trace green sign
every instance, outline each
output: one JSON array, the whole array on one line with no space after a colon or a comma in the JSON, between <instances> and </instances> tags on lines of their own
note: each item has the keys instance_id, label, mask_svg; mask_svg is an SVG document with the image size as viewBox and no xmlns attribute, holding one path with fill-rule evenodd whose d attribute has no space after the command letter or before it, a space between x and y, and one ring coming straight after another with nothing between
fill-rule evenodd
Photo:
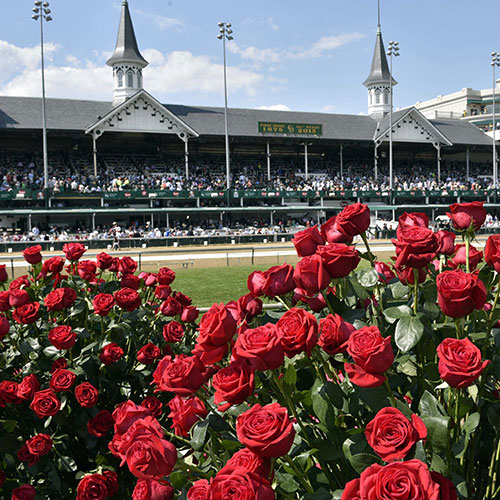
<instances>
[{"instance_id":1,"label":"green sign","mask_svg":"<svg viewBox=\"0 0 500 500\"><path fill-rule=\"evenodd\" d=\"M285 134L292 134L313 135L322 136L322 124L308 124L286 123L262 122L258 122L258 133Z\"/></svg>"}]
</instances>

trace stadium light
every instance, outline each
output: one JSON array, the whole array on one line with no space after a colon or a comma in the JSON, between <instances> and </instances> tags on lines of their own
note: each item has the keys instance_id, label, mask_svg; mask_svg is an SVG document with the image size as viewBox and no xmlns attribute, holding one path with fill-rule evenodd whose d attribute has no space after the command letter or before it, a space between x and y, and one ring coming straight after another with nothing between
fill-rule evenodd
<instances>
[{"instance_id":1,"label":"stadium light","mask_svg":"<svg viewBox=\"0 0 500 500\"><path fill-rule=\"evenodd\" d=\"M496 192L498 177L498 169L496 151L496 85L496 72L495 70L497 66L500 66L500 53L492 52L491 55L491 64L493 72L493 87L492 110L492 126L493 148L493 181L495 193L495 199L496 197Z\"/></svg>"},{"instance_id":2,"label":"stadium light","mask_svg":"<svg viewBox=\"0 0 500 500\"><path fill-rule=\"evenodd\" d=\"M225 103L224 108L225 130L225 142L226 164L226 188L228 191L228 205L229 203L230 175L230 161L229 148L228 125L227 89L227 81L226 58L226 40L230 41L234 39L232 35L231 23L219 22L218 25L220 29L217 38L223 42L224 77L224 89Z\"/></svg>"},{"instance_id":3,"label":"stadium light","mask_svg":"<svg viewBox=\"0 0 500 500\"><path fill-rule=\"evenodd\" d=\"M392 70L393 56L395 57L399 56L399 42L394 41L390 41L388 47L387 55L390 57L390 109L389 116L390 114L389 139L389 180L390 186L391 198L392 200L393 184L393 155L392 132L392 124L393 102L393 85Z\"/></svg>"},{"instance_id":4,"label":"stadium light","mask_svg":"<svg viewBox=\"0 0 500 500\"><path fill-rule=\"evenodd\" d=\"M43 147L44 182L44 198L47 207L48 205L48 164L47 141L46 114L45 91L44 64L44 50L43 27L43 21L49 22L53 18L49 15L51 11L49 8L49 2L42 2L38 0L34 2L34 5L32 18L36 21L40 20L41 60L42 90L42 105Z\"/></svg>"}]
</instances>

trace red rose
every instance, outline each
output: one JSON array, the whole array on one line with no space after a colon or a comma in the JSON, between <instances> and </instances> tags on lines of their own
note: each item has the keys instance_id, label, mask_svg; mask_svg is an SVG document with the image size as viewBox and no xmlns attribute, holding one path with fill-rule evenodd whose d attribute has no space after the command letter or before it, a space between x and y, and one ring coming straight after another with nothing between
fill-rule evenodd
<instances>
[{"instance_id":1,"label":"red rose","mask_svg":"<svg viewBox=\"0 0 500 500\"><path fill-rule=\"evenodd\" d=\"M107 410L100 410L94 417L88 421L87 425L87 429L90 434L96 437L102 437L105 435L113 428L114 422L111 412Z\"/></svg>"},{"instance_id":2,"label":"red rose","mask_svg":"<svg viewBox=\"0 0 500 500\"><path fill-rule=\"evenodd\" d=\"M120 360L124 353L123 349L115 343L110 343L103 347L99 355L100 361L105 365L110 365L115 363Z\"/></svg>"},{"instance_id":3,"label":"red rose","mask_svg":"<svg viewBox=\"0 0 500 500\"><path fill-rule=\"evenodd\" d=\"M54 328L50 331L48 335L48 339L56 349L60 350L69 349L75 345L77 335L76 334L69 325L61 325Z\"/></svg>"},{"instance_id":4,"label":"red rose","mask_svg":"<svg viewBox=\"0 0 500 500\"><path fill-rule=\"evenodd\" d=\"M345 234L353 237L361 234L367 230L370 224L370 212L368 206L360 203L355 203L344 208L336 217L336 224L339 231Z\"/></svg>"},{"instance_id":5,"label":"red rose","mask_svg":"<svg viewBox=\"0 0 500 500\"><path fill-rule=\"evenodd\" d=\"M68 243L63 246L63 251L68 261L78 261L83 255L86 251L86 248L82 244L78 243Z\"/></svg>"},{"instance_id":6,"label":"red rose","mask_svg":"<svg viewBox=\"0 0 500 500\"><path fill-rule=\"evenodd\" d=\"M360 496L362 499L379 500L385 500L391 498L418 500L439 500L440 496L440 488L432 479L426 464L416 459L403 462L394 462L383 467L378 464L373 464L361 473L360 482Z\"/></svg>"},{"instance_id":7,"label":"red rose","mask_svg":"<svg viewBox=\"0 0 500 500\"><path fill-rule=\"evenodd\" d=\"M72 305L76 298L76 292L71 288L57 288L49 293L45 298L44 302L46 307L48 311L59 311L69 307Z\"/></svg>"},{"instance_id":8,"label":"red rose","mask_svg":"<svg viewBox=\"0 0 500 500\"><path fill-rule=\"evenodd\" d=\"M344 321L338 314L329 314L324 318L320 319L319 324L320 338L319 336L318 344L323 350L332 356L340 352L345 352L347 348L347 342L351 334L355 329L353 325Z\"/></svg>"},{"instance_id":9,"label":"red rose","mask_svg":"<svg viewBox=\"0 0 500 500\"><path fill-rule=\"evenodd\" d=\"M151 287L157 284L158 282L156 273L149 273L141 272L138 277L145 281L144 282L145 286L150 287Z\"/></svg>"},{"instance_id":10,"label":"red rose","mask_svg":"<svg viewBox=\"0 0 500 500\"><path fill-rule=\"evenodd\" d=\"M114 298L117 305L121 308L126 310L130 312L138 308L141 304L141 299L137 291L129 288L122 288L114 293Z\"/></svg>"},{"instance_id":11,"label":"red rose","mask_svg":"<svg viewBox=\"0 0 500 500\"><path fill-rule=\"evenodd\" d=\"M123 288L129 288L134 290L138 290L140 286L141 282L141 279L137 276L133 274L124 274L121 279L120 282L120 286Z\"/></svg>"},{"instance_id":12,"label":"red rose","mask_svg":"<svg viewBox=\"0 0 500 500\"><path fill-rule=\"evenodd\" d=\"M52 390L46 389L35 393L32 401L30 407L35 413L39 418L43 418L57 414L60 408L61 404L56 395Z\"/></svg>"},{"instance_id":13,"label":"red rose","mask_svg":"<svg viewBox=\"0 0 500 500\"><path fill-rule=\"evenodd\" d=\"M273 403L262 407L258 403L237 417L236 429L238 440L245 446L253 452L262 457L273 458L277 458L286 455L289 451L293 443L295 432L292 421L288 418L288 414L286 409L277 403Z\"/></svg>"},{"instance_id":14,"label":"red rose","mask_svg":"<svg viewBox=\"0 0 500 500\"><path fill-rule=\"evenodd\" d=\"M21 324L30 324L36 322L39 317L39 313L40 305L38 302L32 302L24 305L20 307L15 309L12 315L15 321Z\"/></svg>"},{"instance_id":15,"label":"red rose","mask_svg":"<svg viewBox=\"0 0 500 500\"><path fill-rule=\"evenodd\" d=\"M496 234L488 237L485 247L484 252L485 261L490 267L494 268L497 273L500 273L500 234Z\"/></svg>"},{"instance_id":16,"label":"red rose","mask_svg":"<svg viewBox=\"0 0 500 500\"><path fill-rule=\"evenodd\" d=\"M0 342L1 342L9 331L10 329L10 325L8 320L4 315L0 314Z\"/></svg>"},{"instance_id":17,"label":"red rose","mask_svg":"<svg viewBox=\"0 0 500 500\"><path fill-rule=\"evenodd\" d=\"M413 285L415 281L415 277L414 268L408 267L402 267L400 268L394 267L398 278L403 285ZM418 283L424 283L427 277L428 271L426 267L422 267L417 269L418 273L417 274Z\"/></svg>"},{"instance_id":18,"label":"red rose","mask_svg":"<svg viewBox=\"0 0 500 500\"><path fill-rule=\"evenodd\" d=\"M398 220L398 229L404 227L415 226L427 228L429 227L429 220L428 216L424 213L417 212L409 213L406 212L400 216Z\"/></svg>"},{"instance_id":19,"label":"red rose","mask_svg":"<svg viewBox=\"0 0 500 500\"><path fill-rule=\"evenodd\" d=\"M451 481L440 474L431 470L430 474L433 481L440 485L440 495L439 500L457 500L457 494L456 489L454 485Z\"/></svg>"},{"instance_id":20,"label":"red rose","mask_svg":"<svg viewBox=\"0 0 500 500\"><path fill-rule=\"evenodd\" d=\"M136 270L138 265L136 261L135 261L131 258L127 256L124 256L119 262L119 271L123 274L133 274Z\"/></svg>"},{"instance_id":21,"label":"red rose","mask_svg":"<svg viewBox=\"0 0 500 500\"><path fill-rule=\"evenodd\" d=\"M162 412L162 403L157 397L153 396L148 396L141 402L141 406L150 410L152 416L156 417L157 418L161 416Z\"/></svg>"},{"instance_id":22,"label":"red rose","mask_svg":"<svg viewBox=\"0 0 500 500\"><path fill-rule=\"evenodd\" d=\"M173 292L173 296L183 307L188 306L192 304L192 299L188 296L178 291Z\"/></svg>"},{"instance_id":23,"label":"red rose","mask_svg":"<svg viewBox=\"0 0 500 500\"><path fill-rule=\"evenodd\" d=\"M42 257L41 252L42 248L40 245L37 245L26 248L23 252L23 256L26 261L27 262L32 265L36 265L42 261Z\"/></svg>"},{"instance_id":24,"label":"red rose","mask_svg":"<svg viewBox=\"0 0 500 500\"><path fill-rule=\"evenodd\" d=\"M210 488L210 500L224 500L230 498L262 500L275 500L275 494L269 482L254 473L250 473L241 467L233 468L226 467L220 471L212 481Z\"/></svg>"},{"instance_id":25,"label":"red rose","mask_svg":"<svg viewBox=\"0 0 500 500\"><path fill-rule=\"evenodd\" d=\"M333 216L321 225L321 235L325 241L330 244L335 243L351 243L354 237L346 234L340 230L336 223L336 216Z\"/></svg>"},{"instance_id":26,"label":"red rose","mask_svg":"<svg viewBox=\"0 0 500 500\"><path fill-rule=\"evenodd\" d=\"M109 268L109 271L113 273L118 273L119 263L120 259L117 257L113 257L111 261L111 264Z\"/></svg>"},{"instance_id":27,"label":"red rose","mask_svg":"<svg viewBox=\"0 0 500 500\"><path fill-rule=\"evenodd\" d=\"M63 269L65 260L61 257L57 256L50 258L43 262L41 273L41 276L44 277L48 274L56 274L60 273Z\"/></svg>"},{"instance_id":28,"label":"red rose","mask_svg":"<svg viewBox=\"0 0 500 500\"><path fill-rule=\"evenodd\" d=\"M205 479L200 479L195 481L187 493L187 500L210 500L210 483Z\"/></svg>"},{"instance_id":29,"label":"red rose","mask_svg":"<svg viewBox=\"0 0 500 500\"><path fill-rule=\"evenodd\" d=\"M233 455L227 462L225 467L235 468L240 467L244 468L248 472L253 472L264 478L268 479L270 474L271 465L270 460L262 457L258 455L246 448L244 448L233 454Z\"/></svg>"},{"instance_id":30,"label":"red rose","mask_svg":"<svg viewBox=\"0 0 500 500\"><path fill-rule=\"evenodd\" d=\"M212 385L215 390L214 399L214 403L218 405L218 410L224 412L233 405L237 405L242 403L255 391L254 370L246 361L236 361L221 369L213 376Z\"/></svg>"},{"instance_id":31,"label":"red rose","mask_svg":"<svg viewBox=\"0 0 500 500\"><path fill-rule=\"evenodd\" d=\"M345 363L345 368L351 382L361 387L375 387L383 384L385 380L383 373L389 369L394 359L394 355L391 344L391 337L382 338L379 329L375 326L370 327L364 327L355 331L350 335L347 346L347 350L353 359L355 364Z\"/></svg>"},{"instance_id":32,"label":"red rose","mask_svg":"<svg viewBox=\"0 0 500 500\"><path fill-rule=\"evenodd\" d=\"M39 461L39 457L32 455L25 443L22 447L22 448L18 450L17 455L18 460L23 462L27 462L29 467L33 466L35 464Z\"/></svg>"},{"instance_id":33,"label":"red rose","mask_svg":"<svg viewBox=\"0 0 500 500\"><path fill-rule=\"evenodd\" d=\"M256 297L264 295L264 287L267 279L265 274L261 271L254 271L248 276L247 283L247 287L252 295L256 296Z\"/></svg>"},{"instance_id":34,"label":"red rose","mask_svg":"<svg viewBox=\"0 0 500 500\"><path fill-rule=\"evenodd\" d=\"M473 224L475 231L479 230L483 224L486 218L486 211L483 206L484 202L475 201L467 203L457 203L450 205L450 213L445 213L452 221L456 230L466 230Z\"/></svg>"},{"instance_id":35,"label":"red rose","mask_svg":"<svg viewBox=\"0 0 500 500\"><path fill-rule=\"evenodd\" d=\"M410 450L417 441L426 439L427 435L427 430L421 419L416 415L412 413L411 421L407 419L401 411L396 408L386 407L379 411L366 427L365 434L368 443L379 456L386 462L404 459Z\"/></svg>"},{"instance_id":36,"label":"red rose","mask_svg":"<svg viewBox=\"0 0 500 500\"><path fill-rule=\"evenodd\" d=\"M73 385L77 376L69 370L65 369L57 369L52 375L50 382L50 388L55 392L59 392L68 391Z\"/></svg>"},{"instance_id":37,"label":"red rose","mask_svg":"<svg viewBox=\"0 0 500 500\"><path fill-rule=\"evenodd\" d=\"M12 491L12 495L11 500L34 500L37 494L35 489L32 485L28 484L23 484Z\"/></svg>"},{"instance_id":38,"label":"red rose","mask_svg":"<svg viewBox=\"0 0 500 500\"><path fill-rule=\"evenodd\" d=\"M13 381L4 380L0 382L0 407L4 407L6 403L10 403L17 404L21 402L22 400L18 394L19 384Z\"/></svg>"},{"instance_id":39,"label":"red rose","mask_svg":"<svg viewBox=\"0 0 500 500\"><path fill-rule=\"evenodd\" d=\"M360 478L355 479L350 481L346 484L343 492L340 500L362 500L360 494Z\"/></svg>"},{"instance_id":40,"label":"red rose","mask_svg":"<svg viewBox=\"0 0 500 500\"><path fill-rule=\"evenodd\" d=\"M4 282L8 281L8 275L5 264L0 264L0 282L4 283Z\"/></svg>"},{"instance_id":41,"label":"red rose","mask_svg":"<svg viewBox=\"0 0 500 500\"><path fill-rule=\"evenodd\" d=\"M434 258L439 248L438 240L435 233L427 228L414 225L415 226L405 226L398 229L397 240L391 240L396 247L397 259L395 265L397 267L407 266L413 268L422 268L429 264Z\"/></svg>"},{"instance_id":42,"label":"red rose","mask_svg":"<svg viewBox=\"0 0 500 500\"><path fill-rule=\"evenodd\" d=\"M163 336L166 342L175 343L181 341L184 335L184 328L179 322L175 321L168 322L170 323L164 325L163 330Z\"/></svg>"},{"instance_id":43,"label":"red rose","mask_svg":"<svg viewBox=\"0 0 500 500\"><path fill-rule=\"evenodd\" d=\"M278 266L273 266L264 272L265 278L265 282L263 286L263 294L273 297L284 295L290 292L295 288L294 275L294 267L285 263Z\"/></svg>"},{"instance_id":44,"label":"red rose","mask_svg":"<svg viewBox=\"0 0 500 500\"><path fill-rule=\"evenodd\" d=\"M38 458L49 453L52 448L53 444L51 437L49 435L40 433L26 441L26 445L29 451L34 457Z\"/></svg>"},{"instance_id":45,"label":"red rose","mask_svg":"<svg viewBox=\"0 0 500 500\"><path fill-rule=\"evenodd\" d=\"M27 275L23 275L15 279L11 282L9 286L9 290L11 290L28 287L31 285L30 280L29 280Z\"/></svg>"},{"instance_id":46,"label":"red rose","mask_svg":"<svg viewBox=\"0 0 500 500\"><path fill-rule=\"evenodd\" d=\"M64 369L68 367L67 363L65 359L61 357L54 361L51 367L50 372L53 373L59 369Z\"/></svg>"},{"instance_id":47,"label":"red rose","mask_svg":"<svg viewBox=\"0 0 500 500\"><path fill-rule=\"evenodd\" d=\"M114 496L118 491L119 486L118 483L118 478L116 472L109 470L103 470L102 474L106 481L108 492L108 497Z\"/></svg>"},{"instance_id":48,"label":"red rose","mask_svg":"<svg viewBox=\"0 0 500 500\"><path fill-rule=\"evenodd\" d=\"M393 279L396 277L396 276L389 266L385 263L383 262L377 261L374 263L374 267L377 272L379 276L379 281L383 282L384 283L388 283Z\"/></svg>"},{"instance_id":49,"label":"red rose","mask_svg":"<svg viewBox=\"0 0 500 500\"><path fill-rule=\"evenodd\" d=\"M302 352L306 352L307 356L311 355L312 350L317 343L318 339L318 323L314 315L303 309L294 307L284 313L282 317L277 322L276 326L280 333L280 338L281 344L287 357L291 358L297 354Z\"/></svg>"},{"instance_id":50,"label":"red rose","mask_svg":"<svg viewBox=\"0 0 500 500\"><path fill-rule=\"evenodd\" d=\"M438 254L447 255L453 255L455 248L455 244L454 244L456 236L454 233L445 230L441 230L436 233L437 240L438 238L439 247L437 251Z\"/></svg>"},{"instance_id":51,"label":"red rose","mask_svg":"<svg viewBox=\"0 0 500 500\"><path fill-rule=\"evenodd\" d=\"M155 296L159 299L163 301L167 299L171 294L172 291L170 286L168 285L157 285L155 289Z\"/></svg>"},{"instance_id":52,"label":"red rose","mask_svg":"<svg viewBox=\"0 0 500 500\"><path fill-rule=\"evenodd\" d=\"M77 271L80 278L86 281L92 281L95 277L97 271L97 267L96 263L90 260L83 260L78 263Z\"/></svg>"},{"instance_id":53,"label":"red rose","mask_svg":"<svg viewBox=\"0 0 500 500\"><path fill-rule=\"evenodd\" d=\"M481 361L481 352L468 338L460 339L447 338L437 347L437 352L439 360L438 366L440 377L452 387L462 389L471 385L481 374L484 369L490 362L489 360Z\"/></svg>"},{"instance_id":54,"label":"red rose","mask_svg":"<svg viewBox=\"0 0 500 500\"><path fill-rule=\"evenodd\" d=\"M152 363L161 356L160 348L154 344L150 342L142 347L137 353L137 360L144 365L148 365Z\"/></svg>"},{"instance_id":55,"label":"red rose","mask_svg":"<svg viewBox=\"0 0 500 500\"><path fill-rule=\"evenodd\" d=\"M203 402L198 398L194 396L183 397L177 394L173 399L169 401L168 405L171 410L168 417L172 419L172 427L176 435L187 437L192 426L197 422L205 418L208 414Z\"/></svg>"},{"instance_id":56,"label":"red rose","mask_svg":"<svg viewBox=\"0 0 500 500\"><path fill-rule=\"evenodd\" d=\"M174 445L168 441L160 438L151 432L150 434L139 435L129 446L126 453L126 462L131 473L136 477L140 479L154 479L158 480L170 474L177 460L177 451Z\"/></svg>"},{"instance_id":57,"label":"red rose","mask_svg":"<svg viewBox=\"0 0 500 500\"><path fill-rule=\"evenodd\" d=\"M259 315L262 313L263 305L262 301L254 296L250 293L240 297L236 303L237 308L239 317L243 320L251 321L254 317Z\"/></svg>"},{"instance_id":58,"label":"red rose","mask_svg":"<svg viewBox=\"0 0 500 500\"><path fill-rule=\"evenodd\" d=\"M181 395L187 395L195 392L204 384L205 380L204 373L205 367L197 356L187 356L182 354L174 358L166 355L159 363L153 375L153 381L156 386L156 391L169 391Z\"/></svg>"},{"instance_id":59,"label":"red rose","mask_svg":"<svg viewBox=\"0 0 500 500\"><path fill-rule=\"evenodd\" d=\"M9 298L10 292L11 291L0 291L0 311L4 312L10 310Z\"/></svg>"},{"instance_id":60,"label":"red rose","mask_svg":"<svg viewBox=\"0 0 500 500\"><path fill-rule=\"evenodd\" d=\"M352 270L356 269L360 261L360 257L358 251L354 248L345 244L335 243L326 246L318 246L317 253L321 258L331 279L338 278L347 276Z\"/></svg>"},{"instance_id":61,"label":"red rose","mask_svg":"<svg viewBox=\"0 0 500 500\"><path fill-rule=\"evenodd\" d=\"M160 313L166 316L172 317L176 316L181 313L182 307L180 303L176 299L170 296L160 305Z\"/></svg>"},{"instance_id":62,"label":"red rose","mask_svg":"<svg viewBox=\"0 0 500 500\"><path fill-rule=\"evenodd\" d=\"M455 318L467 316L475 309L481 309L485 304L487 295L485 285L476 275L466 273L461 270L455 270L451 271L445 271L439 274L436 279L438 294L438 304L445 315Z\"/></svg>"},{"instance_id":63,"label":"red rose","mask_svg":"<svg viewBox=\"0 0 500 500\"><path fill-rule=\"evenodd\" d=\"M40 389L40 383L37 378L35 374L30 374L25 376L18 386L17 391L17 396L22 399L27 400L31 400L36 392Z\"/></svg>"},{"instance_id":64,"label":"red rose","mask_svg":"<svg viewBox=\"0 0 500 500\"><path fill-rule=\"evenodd\" d=\"M97 260L97 266L102 270L106 270L110 268L112 264L113 260L112 256L104 252L100 252L102 253L97 254L96 258Z\"/></svg>"},{"instance_id":65,"label":"red rose","mask_svg":"<svg viewBox=\"0 0 500 500\"><path fill-rule=\"evenodd\" d=\"M15 308L20 307L30 302L30 297L28 293L25 289L14 289L9 292L9 304L11 308Z\"/></svg>"},{"instance_id":66,"label":"red rose","mask_svg":"<svg viewBox=\"0 0 500 500\"><path fill-rule=\"evenodd\" d=\"M138 479L132 494L132 500L172 500L174 497L174 491L172 487L168 482L164 482L148 479Z\"/></svg>"},{"instance_id":67,"label":"red rose","mask_svg":"<svg viewBox=\"0 0 500 500\"><path fill-rule=\"evenodd\" d=\"M108 315L111 311L115 303L114 297L110 294L103 293L99 293L93 298L92 303L94 309L94 313L98 315L103 317Z\"/></svg>"},{"instance_id":68,"label":"red rose","mask_svg":"<svg viewBox=\"0 0 500 500\"><path fill-rule=\"evenodd\" d=\"M266 325L260 326L254 329L247 329L240 333L236 341L233 352L236 358L243 358L250 362L254 369L260 371L276 369L284 363L284 350L280 340L281 333L274 324L268 323Z\"/></svg>"},{"instance_id":69,"label":"red rose","mask_svg":"<svg viewBox=\"0 0 500 500\"><path fill-rule=\"evenodd\" d=\"M168 268L164 267L165 268L160 268L157 275L158 283L161 285L169 285L174 281L175 277L175 272L172 270Z\"/></svg>"},{"instance_id":70,"label":"red rose","mask_svg":"<svg viewBox=\"0 0 500 500\"><path fill-rule=\"evenodd\" d=\"M455 256L448 262L451 268L456 268L459 266L466 266L466 249L464 244L460 244L455 247ZM469 267L472 272L482 260L483 256L483 252L477 250L474 246L470 245L469 254Z\"/></svg>"},{"instance_id":71,"label":"red rose","mask_svg":"<svg viewBox=\"0 0 500 500\"><path fill-rule=\"evenodd\" d=\"M306 291L310 296L322 290L327 288L330 281L330 277L321 257L317 254L305 257L300 260L296 266L293 277L297 287Z\"/></svg>"},{"instance_id":72,"label":"red rose","mask_svg":"<svg viewBox=\"0 0 500 500\"><path fill-rule=\"evenodd\" d=\"M325 242L319 231L318 226L314 226L306 229L302 231L296 232L292 241L299 257L311 255L315 253L318 245L324 245Z\"/></svg>"},{"instance_id":73,"label":"red rose","mask_svg":"<svg viewBox=\"0 0 500 500\"><path fill-rule=\"evenodd\" d=\"M108 487L106 479L102 474L91 474L82 478L79 483L77 489L77 500L105 500L108 496Z\"/></svg>"},{"instance_id":74,"label":"red rose","mask_svg":"<svg viewBox=\"0 0 500 500\"><path fill-rule=\"evenodd\" d=\"M185 323L193 323L197 319L199 315L199 311L196 307L192 306L186 306L183 310L181 314L181 321Z\"/></svg>"},{"instance_id":75,"label":"red rose","mask_svg":"<svg viewBox=\"0 0 500 500\"><path fill-rule=\"evenodd\" d=\"M150 410L138 405L129 400L118 405L117 405L112 415L115 423L114 430L115 434L121 435L125 434L130 427L138 420L145 418L151 414Z\"/></svg>"},{"instance_id":76,"label":"red rose","mask_svg":"<svg viewBox=\"0 0 500 500\"><path fill-rule=\"evenodd\" d=\"M81 406L85 408L89 408L93 406L97 403L99 393L97 389L92 385L88 382L84 382L75 388L75 396L78 402Z\"/></svg>"}]
</instances>

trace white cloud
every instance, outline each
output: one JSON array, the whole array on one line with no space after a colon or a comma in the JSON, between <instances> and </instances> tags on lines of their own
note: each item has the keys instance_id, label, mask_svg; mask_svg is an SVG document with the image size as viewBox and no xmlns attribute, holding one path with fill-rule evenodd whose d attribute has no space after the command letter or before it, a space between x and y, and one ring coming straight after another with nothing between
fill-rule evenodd
<instances>
[{"instance_id":1,"label":"white cloud","mask_svg":"<svg viewBox=\"0 0 500 500\"><path fill-rule=\"evenodd\" d=\"M276 105L265 106L261 106L254 109L263 110L284 111L291 111L291 109L289 106L282 104L274 104Z\"/></svg>"},{"instance_id":2,"label":"white cloud","mask_svg":"<svg viewBox=\"0 0 500 500\"><path fill-rule=\"evenodd\" d=\"M154 49L146 49L143 54L151 64L144 70L144 83L147 90L162 99L172 93L223 93L223 64L215 63L207 56L193 54L187 51L176 51L166 54ZM97 64L90 61L82 62L68 53L65 57L66 64L59 66L48 64L45 71L46 93L50 97L112 100L112 80L111 69L102 63ZM21 48L0 41L0 74L4 80L0 82L0 95L21 96L40 96L41 77L39 66L39 54L35 48ZM230 92L243 92L250 96L255 95L264 78L261 74L233 66L228 66L228 88ZM50 51L55 51L57 46L50 46Z\"/></svg>"},{"instance_id":3,"label":"white cloud","mask_svg":"<svg viewBox=\"0 0 500 500\"><path fill-rule=\"evenodd\" d=\"M256 63L271 63L278 62L280 58L280 54L273 49L268 48L260 49L253 46L250 46L243 49L235 43L233 42L226 45L229 52L240 55L243 59L250 60Z\"/></svg>"},{"instance_id":4,"label":"white cloud","mask_svg":"<svg viewBox=\"0 0 500 500\"><path fill-rule=\"evenodd\" d=\"M337 106L330 104L327 105L323 106L320 111L326 113L331 113L335 112Z\"/></svg>"},{"instance_id":5,"label":"white cloud","mask_svg":"<svg viewBox=\"0 0 500 500\"><path fill-rule=\"evenodd\" d=\"M336 49L342 46L365 37L367 35L357 32L351 33L338 35L326 36L321 37L318 41L314 42L311 47L305 49L294 51L288 51L286 56L293 59L314 58L319 58L326 52Z\"/></svg>"},{"instance_id":6,"label":"white cloud","mask_svg":"<svg viewBox=\"0 0 500 500\"><path fill-rule=\"evenodd\" d=\"M176 31L181 31L180 28L184 26L184 22L176 18L167 17L155 14L149 13L144 12L139 10L134 11L140 15L148 19L158 26L162 31L172 28L176 28Z\"/></svg>"},{"instance_id":7,"label":"white cloud","mask_svg":"<svg viewBox=\"0 0 500 500\"><path fill-rule=\"evenodd\" d=\"M278 30L280 29L278 25L275 22L273 17L269 17L267 21L272 30Z\"/></svg>"}]
</instances>

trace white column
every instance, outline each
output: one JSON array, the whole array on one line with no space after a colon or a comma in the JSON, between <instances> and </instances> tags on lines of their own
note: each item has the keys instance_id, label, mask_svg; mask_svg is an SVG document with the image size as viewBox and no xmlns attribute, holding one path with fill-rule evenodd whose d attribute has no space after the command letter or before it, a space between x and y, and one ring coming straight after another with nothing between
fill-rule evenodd
<instances>
[{"instance_id":1,"label":"white column","mask_svg":"<svg viewBox=\"0 0 500 500\"><path fill-rule=\"evenodd\" d=\"M340 146L340 150L339 154L340 158L340 172L341 180L343 181L344 176L343 173L343 145L341 142Z\"/></svg>"},{"instance_id":2,"label":"white column","mask_svg":"<svg viewBox=\"0 0 500 500\"><path fill-rule=\"evenodd\" d=\"M266 155L267 161L267 172L268 180L270 183L271 179L271 160L270 145L268 141L267 143Z\"/></svg>"},{"instance_id":3,"label":"white column","mask_svg":"<svg viewBox=\"0 0 500 500\"><path fill-rule=\"evenodd\" d=\"M308 167L308 146L307 142L305 143L304 144L305 162L305 177L307 180L309 176Z\"/></svg>"},{"instance_id":4,"label":"white column","mask_svg":"<svg viewBox=\"0 0 500 500\"><path fill-rule=\"evenodd\" d=\"M95 133L92 134L93 140L93 158L94 172L94 176L97 177L97 141Z\"/></svg>"},{"instance_id":5,"label":"white column","mask_svg":"<svg viewBox=\"0 0 500 500\"><path fill-rule=\"evenodd\" d=\"M470 151L468 147L466 150L466 174L467 180L470 176Z\"/></svg>"},{"instance_id":6,"label":"white column","mask_svg":"<svg viewBox=\"0 0 500 500\"><path fill-rule=\"evenodd\" d=\"M185 145L185 154L184 152L185 160L185 177L187 181L189 178L189 159L188 140L189 139L186 135L185 141L184 139Z\"/></svg>"}]
</instances>

